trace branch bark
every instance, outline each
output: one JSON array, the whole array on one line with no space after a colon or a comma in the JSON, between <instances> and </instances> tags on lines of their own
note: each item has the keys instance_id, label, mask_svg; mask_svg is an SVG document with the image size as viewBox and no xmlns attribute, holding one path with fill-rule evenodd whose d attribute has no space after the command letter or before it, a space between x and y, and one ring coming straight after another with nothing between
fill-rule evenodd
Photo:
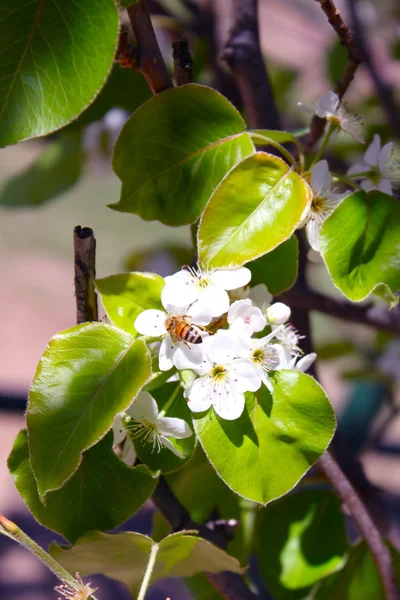
<instances>
[{"instance_id":1,"label":"branch bark","mask_svg":"<svg viewBox=\"0 0 400 600\"><path fill-rule=\"evenodd\" d=\"M162 56L154 31L146 4L146 0L142 0L128 7L127 11L135 38L136 42L136 69L143 74L153 94L156 94L174 86Z\"/></svg>"},{"instance_id":2,"label":"branch bark","mask_svg":"<svg viewBox=\"0 0 400 600\"><path fill-rule=\"evenodd\" d=\"M280 117L276 106L270 81L267 72L261 49L258 20L258 0L233 0L233 12L235 16L235 22L228 41L225 47L222 57L229 65L235 78L239 88L249 123L252 129L281 129Z\"/></svg>"},{"instance_id":3,"label":"branch bark","mask_svg":"<svg viewBox=\"0 0 400 600\"><path fill-rule=\"evenodd\" d=\"M75 279L74 277L77 316L76 319L77 324L89 321L98 321L98 312L97 295L95 289L95 258L96 242L92 229L88 227L75 226L74 231L74 259Z\"/></svg>"}]
</instances>

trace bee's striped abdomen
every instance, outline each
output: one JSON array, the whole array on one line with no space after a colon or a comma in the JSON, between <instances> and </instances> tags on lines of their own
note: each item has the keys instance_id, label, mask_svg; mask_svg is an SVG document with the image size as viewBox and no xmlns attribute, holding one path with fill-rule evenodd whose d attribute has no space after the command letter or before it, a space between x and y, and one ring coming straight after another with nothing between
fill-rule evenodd
<instances>
[{"instance_id":1,"label":"bee's striped abdomen","mask_svg":"<svg viewBox=\"0 0 400 600\"><path fill-rule=\"evenodd\" d=\"M193 344L197 344L202 342L201 334L199 330L190 324L185 323L181 325L183 326L176 329L176 332L180 339Z\"/></svg>"}]
</instances>

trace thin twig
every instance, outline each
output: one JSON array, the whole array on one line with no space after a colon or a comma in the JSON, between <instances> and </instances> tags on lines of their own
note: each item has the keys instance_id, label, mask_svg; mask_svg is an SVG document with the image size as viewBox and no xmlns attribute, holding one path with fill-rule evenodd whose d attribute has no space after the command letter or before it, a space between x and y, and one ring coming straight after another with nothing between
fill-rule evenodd
<instances>
[{"instance_id":1,"label":"thin twig","mask_svg":"<svg viewBox=\"0 0 400 600\"><path fill-rule=\"evenodd\" d=\"M380 534L363 503L351 484L328 450L319 461L318 465L332 485L353 518L362 536L365 540L370 550L379 572L385 592L385 596L386 600L399 600L399 593L395 581L391 558L389 550L382 541Z\"/></svg>"},{"instance_id":2,"label":"thin twig","mask_svg":"<svg viewBox=\"0 0 400 600\"><path fill-rule=\"evenodd\" d=\"M270 81L266 69L261 49L258 20L258 0L233 0L233 13L235 17L235 22L228 41L225 47L222 57L229 65L234 75L239 88L249 123L251 128L281 129L280 117L276 106Z\"/></svg>"},{"instance_id":3,"label":"thin twig","mask_svg":"<svg viewBox=\"0 0 400 600\"><path fill-rule=\"evenodd\" d=\"M318 292L311 290L306 284L296 283L294 287L279 296L279 300L297 309L308 311L313 310L327 314L349 322L358 323L394 334L400 335L400 312L398 307L391 311L386 308L375 306L371 304L366 305L352 304L343 299L328 297Z\"/></svg>"},{"instance_id":4,"label":"thin twig","mask_svg":"<svg viewBox=\"0 0 400 600\"><path fill-rule=\"evenodd\" d=\"M193 61L189 49L188 39L184 37L181 37L173 42L174 77L176 85L179 86L193 82L192 81L192 73Z\"/></svg>"},{"instance_id":5,"label":"thin twig","mask_svg":"<svg viewBox=\"0 0 400 600\"><path fill-rule=\"evenodd\" d=\"M153 94L157 94L169 88L173 87L172 81L160 51L151 20L146 4L146 0L142 0L130 6L127 10L130 21L136 42L136 69L143 74Z\"/></svg>"},{"instance_id":6,"label":"thin twig","mask_svg":"<svg viewBox=\"0 0 400 600\"><path fill-rule=\"evenodd\" d=\"M329 22L335 31L342 46L346 48L348 55L348 62L343 73L334 90L341 100L352 81L357 70L363 59L363 56L352 31L344 22L333 0L315 0L320 4L322 9L327 16ZM311 122L309 133L304 141L304 151L309 152L320 139L325 131L326 119L314 115Z\"/></svg>"},{"instance_id":7,"label":"thin twig","mask_svg":"<svg viewBox=\"0 0 400 600\"><path fill-rule=\"evenodd\" d=\"M74 257L75 279L74 277L77 314L76 321L78 324L89 321L98 321L98 315L97 295L95 289L95 258L96 242L92 229L88 227L75 226L74 231Z\"/></svg>"},{"instance_id":8,"label":"thin twig","mask_svg":"<svg viewBox=\"0 0 400 600\"><path fill-rule=\"evenodd\" d=\"M368 70L377 92L382 106L386 114L389 123L396 137L400 139L400 107L396 105L392 87L382 78L379 70L376 65L364 32L358 11L360 3L356 0L347 0L347 3L355 38L360 49L360 54L362 59Z\"/></svg>"}]
</instances>

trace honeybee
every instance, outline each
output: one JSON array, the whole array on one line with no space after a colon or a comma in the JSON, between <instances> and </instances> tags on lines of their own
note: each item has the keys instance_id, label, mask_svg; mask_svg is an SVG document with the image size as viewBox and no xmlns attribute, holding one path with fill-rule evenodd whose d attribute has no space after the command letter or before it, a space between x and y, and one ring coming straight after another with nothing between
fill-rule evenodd
<instances>
[{"instance_id":1,"label":"honeybee","mask_svg":"<svg viewBox=\"0 0 400 600\"><path fill-rule=\"evenodd\" d=\"M183 341L187 346L187 343L198 344L202 342L202 327L192 324L192 318L183 314L182 316L169 316L166 323L166 329L174 342Z\"/></svg>"}]
</instances>

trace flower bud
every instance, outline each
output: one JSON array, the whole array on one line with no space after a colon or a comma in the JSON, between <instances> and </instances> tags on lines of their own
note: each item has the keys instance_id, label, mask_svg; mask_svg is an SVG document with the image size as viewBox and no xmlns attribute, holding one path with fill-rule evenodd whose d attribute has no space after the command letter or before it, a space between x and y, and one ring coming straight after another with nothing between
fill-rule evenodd
<instances>
[{"instance_id":1,"label":"flower bud","mask_svg":"<svg viewBox=\"0 0 400 600\"><path fill-rule=\"evenodd\" d=\"M271 305L266 311L266 316L267 320L270 325L280 325L285 323L289 320L291 313L290 307L280 302L278 302Z\"/></svg>"}]
</instances>

